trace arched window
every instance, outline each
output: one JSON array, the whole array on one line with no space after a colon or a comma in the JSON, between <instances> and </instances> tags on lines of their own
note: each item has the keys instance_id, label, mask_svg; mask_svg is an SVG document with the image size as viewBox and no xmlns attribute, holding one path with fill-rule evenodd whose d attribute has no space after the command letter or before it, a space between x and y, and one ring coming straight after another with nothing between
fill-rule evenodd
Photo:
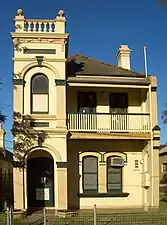
<instances>
[{"instance_id":1,"label":"arched window","mask_svg":"<svg viewBox=\"0 0 167 225\"><path fill-rule=\"evenodd\" d=\"M49 109L49 105L48 101L49 95L49 85L48 78L43 74L37 74L33 76L31 80L31 113L48 113Z\"/></svg>"},{"instance_id":2,"label":"arched window","mask_svg":"<svg viewBox=\"0 0 167 225\"><path fill-rule=\"evenodd\" d=\"M122 192L122 168L124 165L124 161L121 157L117 156L112 156L107 158L107 191L110 192Z\"/></svg>"},{"instance_id":3,"label":"arched window","mask_svg":"<svg viewBox=\"0 0 167 225\"><path fill-rule=\"evenodd\" d=\"M98 158L94 156L84 156L82 160L82 178L83 188L83 192L98 192Z\"/></svg>"}]
</instances>

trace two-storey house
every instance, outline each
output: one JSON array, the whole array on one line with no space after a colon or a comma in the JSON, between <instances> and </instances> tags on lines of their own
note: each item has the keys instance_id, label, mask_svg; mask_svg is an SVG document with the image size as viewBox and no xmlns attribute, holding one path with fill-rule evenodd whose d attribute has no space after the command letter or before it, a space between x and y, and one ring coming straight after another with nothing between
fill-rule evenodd
<instances>
[{"instance_id":1,"label":"two-storey house","mask_svg":"<svg viewBox=\"0 0 167 225\"><path fill-rule=\"evenodd\" d=\"M25 18L21 9L19 9L15 18L15 31L11 33L14 45L14 74L20 74L14 81L14 111L29 116L33 119L32 128L47 133L47 137L40 144L37 139L24 155L25 168L14 168L14 194L15 208L26 209L32 207L48 207L60 210L69 209L91 209L95 203L98 208L122 208L159 206L159 142L160 132L157 119L157 81L155 76L149 76L130 70L130 48L126 45L121 45L117 53L118 66L106 63L80 55L68 57L68 47L69 39L65 29L66 21L63 10L59 11L58 16L53 20L30 20Z\"/></svg>"}]
</instances>

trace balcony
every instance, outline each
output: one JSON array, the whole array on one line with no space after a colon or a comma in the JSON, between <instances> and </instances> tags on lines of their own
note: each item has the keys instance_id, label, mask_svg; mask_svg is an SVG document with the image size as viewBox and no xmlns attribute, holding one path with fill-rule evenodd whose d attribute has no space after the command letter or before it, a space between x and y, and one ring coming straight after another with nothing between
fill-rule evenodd
<instances>
[{"instance_id":1,"label":"balcony","mask_svg":"<svg viewBox=\"0 0 167 225\"><path fill-rule=\"evenodd\" d=\"M148 114L138 114L134 113L120 114L109 114L97 113L93 114L69 113L68 116L68 128L70 131L85 132L137 132L150 132L150 115Z\"/></svg>"}]
</instances>

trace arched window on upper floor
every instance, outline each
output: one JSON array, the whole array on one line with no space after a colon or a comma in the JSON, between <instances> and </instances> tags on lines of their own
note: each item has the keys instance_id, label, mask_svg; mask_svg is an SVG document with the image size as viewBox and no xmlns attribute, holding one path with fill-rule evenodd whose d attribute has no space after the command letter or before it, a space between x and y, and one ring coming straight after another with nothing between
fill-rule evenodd
<instances>
[{"instance_id":1,"label":"arched window on upper floor","mask_svg":"<svg viewBox=\"0 0 167 225\"><path fill-rule=\"evenodd\" d=\"M47 77L43 74L36 74L32 77L31 82L31 113L42 113L44 114L49 112L49 82Z\"/></svg>"}]
</instances>

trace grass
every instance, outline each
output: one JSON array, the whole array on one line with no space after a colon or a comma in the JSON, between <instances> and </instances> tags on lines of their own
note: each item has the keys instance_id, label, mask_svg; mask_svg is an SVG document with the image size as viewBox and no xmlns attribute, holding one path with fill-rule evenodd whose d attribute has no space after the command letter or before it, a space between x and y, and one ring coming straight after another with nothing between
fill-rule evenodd
<instances>
[{"instance_id":1,"label":"grass","mask_svg":"<svg viewBox=\"0 0 167 225\"><path fill-rule=\"evenodd\" d=\"M151 211L143 212L123 213L98 213L97 215L96 222L97 220L96 225L166 225L167 223L167 210L149 210ZM56 217L48 218L49 222L49 224L70 225L94 225L93 214L88 214L84 213L86 214L80 214L72 217L64 218Z\"/></svg>"},{"instance_id":2,"label":"grass","mask_svg":"<svg viewBox=\"0 0 167 225\"><path fill-rule=\"evenodd\" d=\"M111 213L113 212L105 213L98 212L96 218L96 225L166 225L167 223L167 202L162 201L161 200L159 209L150 209L147 211L134 212ZM46 224L53 225L94 225L94 218L93 213L79 213L65 218L64 218L53 215L48 214L47 217L48 223ZM23 217L15 217L13 225L20 225L25 224L25 221ZM0 225L6 225L6 214L4 213L0 213Z\"/></svg>"}]
</instances>

